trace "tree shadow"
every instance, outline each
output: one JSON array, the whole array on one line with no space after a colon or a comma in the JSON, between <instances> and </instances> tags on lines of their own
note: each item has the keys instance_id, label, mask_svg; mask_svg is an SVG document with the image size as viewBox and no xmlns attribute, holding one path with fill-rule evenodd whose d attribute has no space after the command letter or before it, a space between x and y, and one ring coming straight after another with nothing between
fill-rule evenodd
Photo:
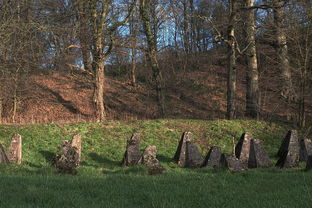
<instances>
[{"instance_id":1,"label":"tree shadow","mask_svg":"<svg viewBox=\"0 0 312 208\"><path fill-rule=\"evenodd\" d=\"M60 95L61 94L49 88L41 85L40 84L36 84L37 86L38 87L52 94L57 100L60 104L61 104L72 113L77 114L83 115L84 116L88 116L88 115L83 113L77 108L75 106L73 102L66 100Z\"/></svg>"}]
</instances>

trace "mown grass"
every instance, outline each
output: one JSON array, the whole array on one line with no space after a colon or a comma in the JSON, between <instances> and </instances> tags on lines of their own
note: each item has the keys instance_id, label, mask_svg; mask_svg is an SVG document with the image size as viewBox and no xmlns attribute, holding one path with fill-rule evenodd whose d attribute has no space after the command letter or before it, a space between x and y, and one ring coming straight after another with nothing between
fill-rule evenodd
<instances>
[{"instance_id":1,"label":"mown grass","mask_svg":"<svg viewBox=\"0 0 312 208\"><path fill-rule=\"evenodd\" d=\"M289 127L281 124L250 121L228 121L224 120L216 121L182 120L151 120L147 121L126 121L106 122L102 124L92 123L33 125L0 125L0 140L6 148L13 133L20 133L23 137L23 165L0 165L0 207L309 207L312 201L312 174L299 169L283 170L275 168L251 170L238 174L233 174L223 169L215 169L205 168L192 170L179 168L172 159L181 135L185 131L193 131L194 138L204 156L211 145L220 145L224 152L231 153L233 145L243 132L249 132L256 138L263 140L266 149L273 160L280 144ZM126 147L126 141L135 131L143 134L141 145L142 150L148 145L156 145L158 150L158 158L167 170L165 174L153 176L148 175L146 169L142 166L127 168L119 167ZM76 176L55 174L55 169L51 166L51 160L55 154L59 152L61 141L65 139L70 140L72 135L80 132L82 136L82 161Z\"/></svg>"}]
</instances>

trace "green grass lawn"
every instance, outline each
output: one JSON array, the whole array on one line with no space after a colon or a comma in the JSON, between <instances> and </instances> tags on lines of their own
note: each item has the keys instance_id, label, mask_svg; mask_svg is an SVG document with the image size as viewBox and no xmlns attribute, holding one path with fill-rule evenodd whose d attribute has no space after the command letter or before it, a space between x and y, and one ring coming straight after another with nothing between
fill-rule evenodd
<instances>
[{"instance_id":1,"label":"green grass lawn","mask_svg":"<svg viewBox=\"0 0 312 208\"><path fill-rule=\"evenodd\" d=\"M153 120L149 121L133 121L107 122L102 124L90 123L35 125L0 125L0 141L6 149L13 133L20 133L23 138L23 165L0 165L0 207L311 207L312 201L312 172L305 172L301 169L283 170L277 168L248 170L247 172L234 174L226 170L205 168L199 169L184 169L177 166L172 159L182 133L190 130L203 155L207 153L211 145L219 145L225 153L231 153L233 146L233 136L235 144L243 132L249 132L256 138L263 140L266 149L274 162L276 161L275 155L281 142L289 127L281 124L250 121L233 121L163 120ZM126 141L135 131L143 134L141 145L142 151L148 145L156 145L158 150L158 158L167 171L161 175L149 176L145 168L141 166L128 168L119 167L126 147ZM50 164L54 155L59 152L61 141L66 139L70 141L72 134L80 133L82 137L82 158L81 165L78 169L78 175L59 175Z\"/></svg>"}]
</instances>

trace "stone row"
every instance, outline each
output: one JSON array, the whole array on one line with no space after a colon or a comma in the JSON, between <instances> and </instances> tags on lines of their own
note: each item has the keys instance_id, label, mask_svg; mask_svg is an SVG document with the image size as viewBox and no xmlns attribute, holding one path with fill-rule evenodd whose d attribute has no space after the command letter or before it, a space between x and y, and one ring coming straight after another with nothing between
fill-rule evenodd
<instances>
[{"instance_id":1,"label":"stone row","mask_svg":"<svg viewBox=\"0 0 312 208\"><path fill-rule=\"evenodd\" d=\"M223 154L220 147L215 146L210 149L204 160L195 144L192 140L192 134L189 132L184 132L179 142L178 147L173 159L182 167L191 168L196 168L209 166L212 167L225 167L234 172L239 172L247 169L248 168L265 168L272 167L273 164L264 148L263 148L261 140L252 138L247 132L243 134L235 147L235 155L231 155ZM307 162L306 170L312 169L312 144L311 140L305 139L299 142L296 130L290 130L283 140L281 145L277 154L279 158L276 164L277 167L284 168L294 168L299 167L299 161Z\"/></svg>"},{"instance_id":2,"label":"stone row","mask_svg":"<svg viewBox=\"0 0 312 208\"><path fill-rule=\"evenodd\" d=\"M193 140L191 132L184 132L180 140L175 154L173 159L177 162L179 166L187 168L214 167L214 168L225 167L234 172L240 172L252 168L263 168L272 167L273 164L259 139L253 139L250 134L244 133L240 138L235 148L234 154L232 155L222 153L221 147L213 146L209 151L205 158L203 158L197 146ZM312 141L307 139L302 140L299 142L296 130L290 130L284 138L278 151L277 155L279 158L275 166L282 168L298 168L300 161L307 163L306 170L312 170ZM132 166L141 164L145 165L148 169L149 174L157 174L162 173L166 170L160 163L157 158L157 151L156 146L148 146L142 154L140 151L140 142L141 138L140 134L133 134L131 138L127 141L127 145L122 164L124 166ZM76 174L76 168L80 165L81 155L81 135L73 135L72 141L63 141L61 149L61 154L56 155L53 160L53 164L60 173L65 173ZM8 148L7 154L0 143L0 163L11 163L22 164L22 138L20 134L15 134L12 139Z\"/></svg>"}]
</instances>

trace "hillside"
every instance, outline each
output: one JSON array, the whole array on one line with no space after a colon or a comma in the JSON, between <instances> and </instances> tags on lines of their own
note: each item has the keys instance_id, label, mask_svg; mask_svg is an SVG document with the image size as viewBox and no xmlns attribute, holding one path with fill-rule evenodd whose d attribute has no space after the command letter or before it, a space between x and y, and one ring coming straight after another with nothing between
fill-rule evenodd
<instances>
[{"instance_id":1,"label":"hillside","mask_svg":"<svg viewBox=\"0 0 312 208\"><path fill-rule=\"evenodd\" d=\"M80 121L93 121L93 106L92 102L93 86L91 76L71 71L67 72L57 72L38 73L28 78L28 82L23 84L20 91L19 100L15 122L20 123L71 122ZM165 84L166 118L198 119L207 120L225 118L226 106L226 69L224 65L203 64L196 70L183 70L178 71L174 74L167 74L165 78ZM139 82L136 88L130 85L125 75L121 77L110 76L106 76L105 85L105 99L107 112L109 120L118 120L151 119L159 118L153 86L147 82ZM278 75L272 70L268 69L261 72L261 106L262 112L261 117L266 120L273 120L280 119L287 120L296 118L296 105L292 105L289 113L285 109L289 105L279 97L277 81ZM246 69L241 65L238 76L238 83L237 118L244 118L245 98L245 83ZM4 105L7 109L3 114L3 122L12 122L12 104L9 99ZM312 95L306 98L307 104L306 108L308 117L311 117L312 111ZM8 89L4 82L3 89ZM291 115L286 118L286 113Z\"/></svg>"}]
</instances>

